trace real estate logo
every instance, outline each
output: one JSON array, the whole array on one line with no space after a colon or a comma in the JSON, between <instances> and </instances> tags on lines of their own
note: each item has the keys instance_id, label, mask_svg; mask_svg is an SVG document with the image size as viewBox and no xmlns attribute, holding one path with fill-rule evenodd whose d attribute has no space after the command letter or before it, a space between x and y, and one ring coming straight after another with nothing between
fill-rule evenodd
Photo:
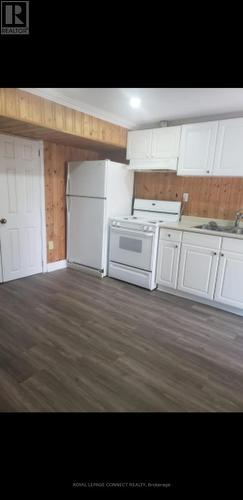
<instances>
[{"instance_id":1,"label":"real estate logo","mask_svg":"<svg viewBox=\"0 0 243 500\"><path fill-rule=\"evenodd\" d=\"M6 34L8 35L15 34L29 34L29 1L1 1L1 33L2 35Z\"/></svg>"}]
</instances>

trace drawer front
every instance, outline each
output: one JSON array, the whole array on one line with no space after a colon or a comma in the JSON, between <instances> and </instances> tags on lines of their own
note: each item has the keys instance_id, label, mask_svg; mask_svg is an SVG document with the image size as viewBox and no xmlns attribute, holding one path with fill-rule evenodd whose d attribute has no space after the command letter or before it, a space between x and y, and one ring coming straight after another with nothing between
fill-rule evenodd
<instances>
[{"instance_id":1,"label":"drawer front","mask_svg":"<svg viewBox=\"0 0 243 500\"><path fill-rule=\"evenodd\" d=\"M243 239L225 238L224 236L222 244L222 250L239 253L242 253L243 255Z\"/></svg>"},{"instance_id":2,"label":"drawer front","mask_svg":"<svg viewBox=\"0 0 243 500\"><path fill-rule=\"evenodd\" d=\"M183 232L182 242L190 245L194 245L202 247L210 248L215 249L220 249L221 241L221 237L217 236L213 236L204 234L197 234L190 232L185 232L187 231Z\"/></svg>"},{"instance_id":3,"label":"drawer front","mask_svg":"<svg viewBox=\"0 0 243 500\"><path fill-rule=\"evenodd\" d=\"M166 240L169 241L173 241L180 242L182 238L182 231L174 230L164 228L162 229L161 227L160 232L160 239Z\"/></svg>"}]
</instances>

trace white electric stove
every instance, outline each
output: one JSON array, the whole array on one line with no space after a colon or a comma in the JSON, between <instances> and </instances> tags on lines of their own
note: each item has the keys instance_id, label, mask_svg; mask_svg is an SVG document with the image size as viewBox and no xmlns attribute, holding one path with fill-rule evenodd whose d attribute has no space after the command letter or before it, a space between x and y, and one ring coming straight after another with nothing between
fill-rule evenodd
<instances>
[{"instance_id":1,"label":"white electric stove","mask_svg":"<svg viewBox=\"0 0 243 500\"><path fill-rule=\"evenodd\" d=\"M178 222L180 217L181 203L177 202L154 200L134 199L133 214L119 217L114 217L110 219L109 269L108 274L110 277L125 281L152 290L156 288L156 271L159 228L162 223L174 222Z\"/></svg>"}]
</instances>

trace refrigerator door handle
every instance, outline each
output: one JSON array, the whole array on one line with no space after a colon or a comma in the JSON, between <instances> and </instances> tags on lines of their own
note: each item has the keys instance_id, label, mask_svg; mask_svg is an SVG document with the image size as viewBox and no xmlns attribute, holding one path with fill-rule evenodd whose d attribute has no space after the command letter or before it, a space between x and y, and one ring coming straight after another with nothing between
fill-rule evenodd
<instances>
[{"instance_id":1,"label":"refrigerator door handle","mask_svg":"<svg viewBox=\"0 0 243 500\"><path fill-rule=\"evenodd\" d=\"M66 198L67 211L69 214L70 210L71 202L71 198L72 197L68 196Z\"/></svg>"},{"instance_id":2,"label":"refrigerator door handle","mask_svg":"<svg viewBox=\"0 0 243 500\"><path fill-rule=\"evenodd\" d=\"M70 177L68 172L67 181L67 187L66 185L67 189L67 194L70 195Z\"/></svg>"}]
</instances>

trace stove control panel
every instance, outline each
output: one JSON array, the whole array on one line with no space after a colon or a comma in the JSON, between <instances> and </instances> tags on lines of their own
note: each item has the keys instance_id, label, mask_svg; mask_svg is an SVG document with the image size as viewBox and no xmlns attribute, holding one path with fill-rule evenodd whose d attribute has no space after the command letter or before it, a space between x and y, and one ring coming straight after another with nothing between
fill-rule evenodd
<instances>
[{"instance_id":1,"label":"stove control panel","mask_svg":"<svg viewBox=\"0 0 243 500\"><path fill-rule=\"evenodd\" d=\"M137 231L154 233L158 230L158 226L155 224L152 226L143 223L135 220L124 220L120 221L112 219L111 218L110 223L111 227L117 228L119 227L123 229L129 229L130 233L132 230Z\"/></svg>"}]
</instances>

